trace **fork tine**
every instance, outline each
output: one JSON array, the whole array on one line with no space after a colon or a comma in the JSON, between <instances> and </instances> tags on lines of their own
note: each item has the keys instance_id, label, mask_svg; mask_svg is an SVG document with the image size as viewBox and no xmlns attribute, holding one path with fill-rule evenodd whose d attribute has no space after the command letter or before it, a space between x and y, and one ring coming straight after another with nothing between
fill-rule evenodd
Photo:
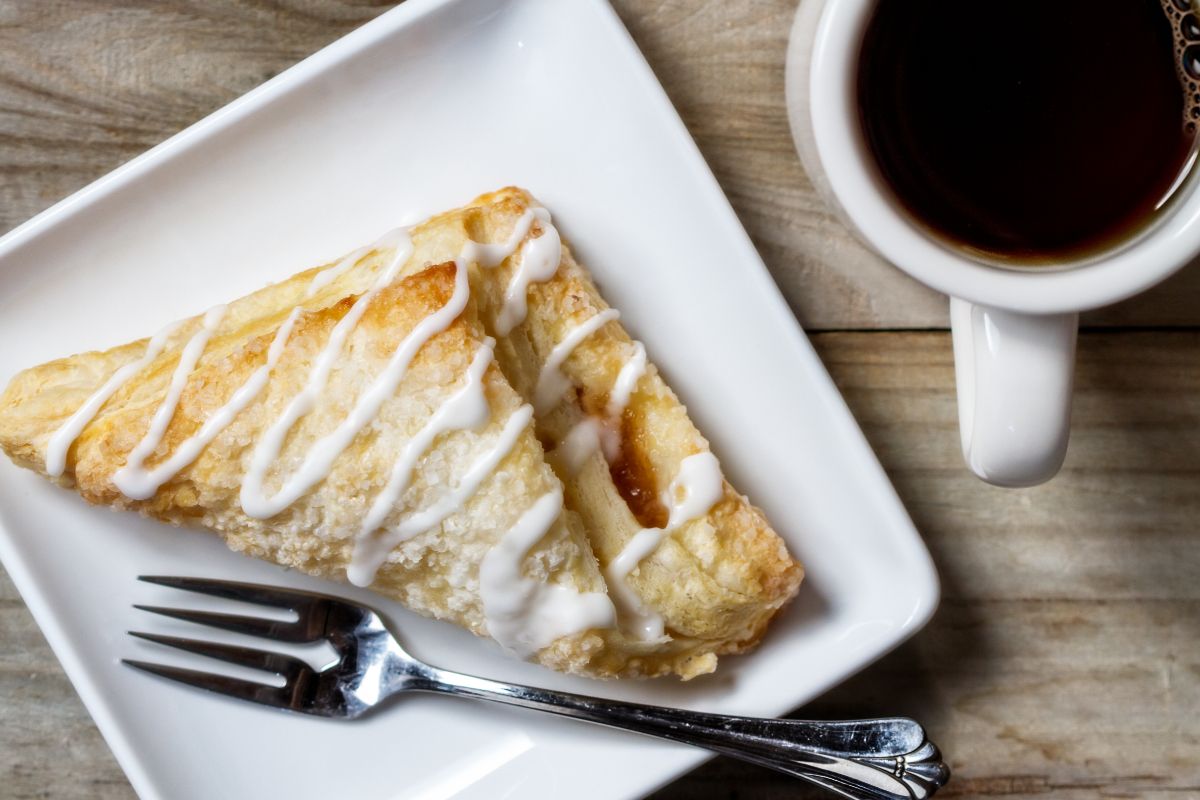
<instances>
[{"instance_id":1,"label":"fork tine","mask_svg":"<svg viewBox=\"0 0 1200 800\"><path fill-rule=\"evenodd\" d=\"M237 698L276 707L291 707L292 694L287 687L277 687L205 672L122 658L122 663L134 668L188 685Z\"/></svg>"},{"instance_id":2,"label":"fork tine","mask_svg":"<svg viewBox=\"0 0 1200 800\"><path fill-rule=\"evenodd\" d=\"M185 621L258 637L269 638L284 642L299 643L315 642L323 638L323 630L304 625L301 621L279 621L246 616L182 609L134 604L136 609Z\"/></svg>"},{"instance_id":3,"label":"fork tine","mask_svg":"<svg viewBox=\"0 0 1200 800\"><path fill-rule=\"evenodd\" d=\"M307 664L295 658L281 654L233 645L132 631L128 631L129 635L148 641L243 666L289 676L310 668Z\"/></svg>"},{"instance_id":4,"label":"fork tine","mask_svg":"<svg viewBox=\"0 0 1200 800\"><path fill-rule=\"evenodd\" d=\"M137 580L168 587L240 601L294 610L310 603L315 599L333 599L314 593L283 589L248 583L186 577L142 575Z\"/></svg>"}]
</instances>

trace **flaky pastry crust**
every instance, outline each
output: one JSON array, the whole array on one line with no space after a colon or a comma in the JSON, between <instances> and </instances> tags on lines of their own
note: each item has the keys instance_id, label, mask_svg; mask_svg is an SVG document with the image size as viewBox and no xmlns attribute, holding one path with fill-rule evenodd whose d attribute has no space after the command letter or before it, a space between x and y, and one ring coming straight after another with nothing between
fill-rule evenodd
<instances>
[{"instance_id":1,"label":"flaky pastry crust","mask_svg":"<svg viewBox=\"0 0 1200 800\"><path fill-rule=\"evenodd\" d=\"M263 364L275 334L297 305L304 305L266 387L193 461L145 501L129 500L112 481L150 425L188 340L201 326L200 316L172 332L162 353L110 398L68 451L66 472L54 479L94 503L130 509L165 522L200 526L218 533L233 549L326 578L345 579L356 532L405 444L455 390L486 336L495 337L495 360L483 377L491 420L480 430L454 430L437 437L385 524L430 504L496 441L505 420L534 398L540 367L569 330L607 307L588 274L564 244L554 277L530 285L526 320L501 336L495 323L521 258L521 248L495 268L470 264L471 298L465 312L418 351L399 388L321 480L297 501L268 520L247 516L238 495L257 440L299 390L332 330L385 268L395 251L380 245L311 297L305 295L320 266L233 302L191 375L149 467L168 457ZM416 611L488 635L479 592L478 563L537 498L563 484L565 510L524 562L528 577L589 592L605 592L604 569L639 530L665 524L663 496L683 460L710 447L652 363L638 382L622 415L605 423L620 435L620 454L611 464L597 451L575 472L552 453L571 428L588 415L603 416L616 377L636 346L618 320L610 322L578 345L560 367L572 387L562 402L538 416L460 512L394 548L370 587ZM725 481L722 497L708 512L673 531L629 576L628 583L646 605L662 615L668 637L644 642L614 626L562 637L533 657L553 669L602 677L678 675L686 678L714 670L718 654L741 652L759 641L770 619L796 593L803 572L761 513ZM485 196L412 229L413 250L397 280L375 295L349 337L314 410L297 421L267 477L267 489L277 488L313 443L336 427L406 334L449 300L454 288L455 258L469 241L504 242L536 202L528 193L511 187ZM143 357L146 339L102 352L83 353L17 374L0 398L0 447L18 464L44 474L49 438L114 371ZM541 236L549 223L533 222L525 238Z\"/></svg>"}]
</instances>

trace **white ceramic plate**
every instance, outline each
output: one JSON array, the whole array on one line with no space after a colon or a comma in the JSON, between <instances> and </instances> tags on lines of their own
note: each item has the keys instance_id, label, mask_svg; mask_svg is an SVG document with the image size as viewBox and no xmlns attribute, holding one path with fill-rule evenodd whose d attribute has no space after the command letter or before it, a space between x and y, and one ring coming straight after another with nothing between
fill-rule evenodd
<instances>
[{"instance_id":1,"label":"white ceramic plate","mask_svg":"<svg viewBox=\"0 0 1200 800\"><path fill-rule=\"evenodd\" d=\"M0 239L0 381L24 367L77 351L120 343L366 243L414 212L440 210L510 182L528 187L546 204L634 335L641 339L710 438L730 479L764 509L809 570L802 592L754 655L727 659L717 675L691 682L602 683L564 677L508 658L491 644L358 591L322 583L229 553L216 538L97 509L0 459L0 556L118 759L142 798L479 798L524 797L618 798L642 795L701 761L699 751L530 713L437 697L414 697L368 720L350 724L297 717L180 687L122 667L118 658L182 659L125 637L126 629L172 630L169 624L130 609L130 603L196 603L196 599L134 581L139 573L204 575L322 589L369 600L390 615L413 652L441 666L593 694L725 712L778 716L860 669L919 628L933 611L939 590L928 554L870 450L673 109L613 11L601 0L411 0Z\"/></svg>"}]
</instances>

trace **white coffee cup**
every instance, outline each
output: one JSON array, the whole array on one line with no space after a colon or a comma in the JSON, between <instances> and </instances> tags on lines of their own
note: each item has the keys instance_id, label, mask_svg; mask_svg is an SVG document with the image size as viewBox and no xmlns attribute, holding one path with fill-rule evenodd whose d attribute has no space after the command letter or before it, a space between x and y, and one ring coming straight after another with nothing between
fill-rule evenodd
<instances>
[{"instance_id":1,"label":"white coffee cup","mask_svg":"<svg viewBox=\"0 0 1200 800\"><path fill-rule=\"evenodd\" d=\"M1078 312L1127 298L1162 280L1200 253L1200 194L1192 180L1176 192L1168 209L1144 232L1101 256L1039 269L1009 269L985 263L928 236L895 201L878 172L861 130L857 111L856 76L862 39L877 0L801 0L791 35L787 71L787 95L796 146L808 174L828 204L866 245L918 280L949 295L962 449L966 462L976 475L993 484L1012 487L1036 485L1049 479L1060 469L1067 449Z\"/></svg>"}]
</instances>

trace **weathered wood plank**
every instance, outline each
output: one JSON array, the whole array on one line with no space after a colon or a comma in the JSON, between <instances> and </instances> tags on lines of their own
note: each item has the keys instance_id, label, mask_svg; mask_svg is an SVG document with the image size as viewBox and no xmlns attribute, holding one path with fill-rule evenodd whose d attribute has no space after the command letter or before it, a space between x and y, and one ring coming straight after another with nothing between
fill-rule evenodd
<instances>
[{"instance_id":1,"label":"weathered wood plank","mask_svg":"<svg viewBox=\"0 0 1200 800\"><path fill-rule=\"evenodd\" d=\"M1200 796L1200 588L1200 332L1085 334L1080 341L1074 435L1065 471L1047 486L1018 491L993 489L972 478L960 466L950 376L952 356L946 334L820 334L815 343L927 541L943 581L943 604L931 624L904 647L815 703L806 713L832 718L890 713L910 714L926 723L956 772L946 796L1023 798L1172 797ZM819 797L779 781L768 772L717 760L656 794L654 799Z\"/></svg>"},{"instance_id":2,"label":"weathered wood plank","mask_svg":"<svg viewBox=\"0 0 1200 800\"><path fill-rule=\"evenodd\" d=\"M395 4L384 0L355 2L254 2L185 0L120 2L65 0L8 0L0 4L0 181L0 230L6 230L232 100Z\"/></svg>"},{"instance_id":3,"label":"weathered wood plank","mask_svg":"<svg viewBox=\"0 0 1200 800\"><path fill-rule=\"evenodd\" d=\"M906 646L814 704L810 713L833 717L906 712L926 722L957 771L950 797L1200 797L1200 652L1200 332L1094 333L1081 337L1075 433L1065 472L1050 485L1017 493L992 489L967 476L958 457L949 341L943 333L823 334L814 341L928 541L942 575L945 601L932 625ZM0 230L8 229L391 6L381 0L255 0L0 0ZM818 203L792 151L783 99L783 54L795 0L613 0L674 101L796 312L810 329L941 327L946 322L943 301L879 264ZM124 799L133 794L7 579L0 575L0 796ZM1200 325L1200 269L1194 266L1149 294L1085 318L1093 325ZM720 759L661 792L660 798L817 797L768 772Z\"/></svg>"},{"instance_id":4,"label":"weathered wood plank","mask_svg":"<svg viewBox=\"0 0 1200 800\"><path fill-rule=\"evenodd\" d=\"M6 230L233 99L392 5L384 0L355 3L318 0L240 2L236 0L135 0L6 0L0 8L0 230ZM740 0L729 4L694 0L615 0L614 4L666 88L801 321L810 329L945 327L945 301L884 264L854 241L818 201L793 151L783 96L784 53L796 0ZM1086 318L1096 325L1200 325L1200 268L1192 267L1155 291Z\"/></svg>"},{"instance_id":5,"label":"weathered wood plank","mask_svg":"<svg viewBox=\"0 0 1200 800\"><path fill-rule=\"evenodd\" d=\"M50 798L66 800L121 800L135 796L126 779L20 599L7 574L0 570L0 751L0 797L16 799Z\"/></svg>"}]
</instances>

